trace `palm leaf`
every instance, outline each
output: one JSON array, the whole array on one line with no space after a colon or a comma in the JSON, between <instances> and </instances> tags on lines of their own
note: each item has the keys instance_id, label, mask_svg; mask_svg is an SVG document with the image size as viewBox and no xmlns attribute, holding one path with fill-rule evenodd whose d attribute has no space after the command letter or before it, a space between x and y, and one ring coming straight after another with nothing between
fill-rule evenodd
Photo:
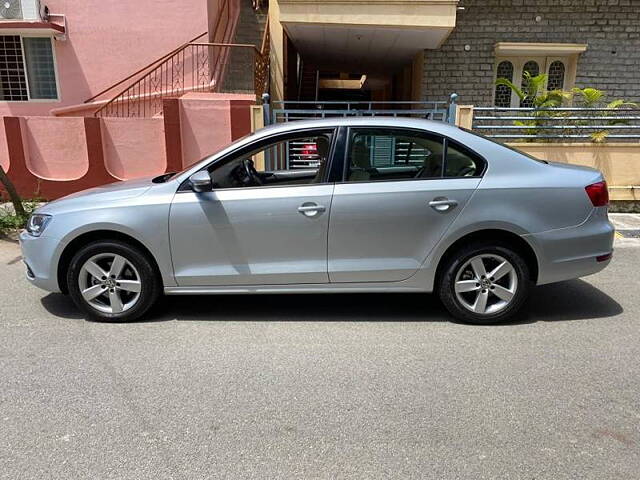
<instances>
[{"instance_id":1,"label":"palm leaf","mask_svg":"<svg viewBox=\"0 0 640 480\"><path fill-rule=\"evenodd\" d=\"M609 132L602 130L604 131L599 131L591 133L590 136L591 140L595 143L601 143L605 142L607 136L608 136Z\"/></svg>"},{"instance_id":2,"label":"palm leaf","mask_svg":"<svg viewBox=\"0 0 640 480\"><path fill-rule=\"evenodd\" d=\"M628 102L622 99L618 99L608 103L606 107L610 109L617 109L621 107L625 107L636 108L638 107L638 104L633 102Z\"/></svg>"},{"instance_id":3,"label":"palm leaf","mask_svg":"<svg viewBox=\"0 0 640 480\"><path fill-rule=\"evenodd\" d=\"M548 75L544 74L533 76L526 70L523 75L523 85L528 98L533 99L539 96L540 92L544 91L544 87L547 81Z\"/></svg>"},{"instance_id":4,"label":"palm leaf","mask_svg":"<svg viewBox=\"0 0 640 480\"><path fill-rule=\"evenodd\" d=\"M601 100L605 95L603 91L598 89L588 87L583 89L576 87L572 89L572 93L579 95L581 98L583 105L588 108L595 107Z\"/></svg>"}]
</instances>

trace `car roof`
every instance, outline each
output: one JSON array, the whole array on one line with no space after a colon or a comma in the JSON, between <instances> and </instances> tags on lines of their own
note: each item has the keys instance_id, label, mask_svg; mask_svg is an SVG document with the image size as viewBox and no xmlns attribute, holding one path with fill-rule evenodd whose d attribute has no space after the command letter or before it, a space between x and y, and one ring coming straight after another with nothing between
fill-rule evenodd
<instances>
[{"instance_id":1,"label":"car roof","mask_svg":"<svg viewBox=\"0 0 640 480\"><path fill-rule=\"evenodd\" d=\"M261 129L256 131L253 135L268 135L306 129L335 127L340 126L353 126L410 128L430 131L446 135L455 135L460 133L460 129L454 125L441 121L425 120L425 119L406 117L374 116L364 117L360 116L358 117L338 117L321 119L305 120L298 120L270 125Z\"/></svg>"}]
</instances>

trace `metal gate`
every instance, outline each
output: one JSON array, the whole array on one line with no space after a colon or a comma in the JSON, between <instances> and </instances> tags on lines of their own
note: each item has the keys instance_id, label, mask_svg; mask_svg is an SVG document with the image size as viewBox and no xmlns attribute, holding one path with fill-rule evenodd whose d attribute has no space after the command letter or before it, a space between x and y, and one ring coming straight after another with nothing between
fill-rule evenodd
<instances>
[{"instance_id":1,"label":"metal gate","mask_svg":"<svg viewBox=\"0 0 640 480\"><path fill-rule=\"evenodd\" d=\"M296 100L271 102L269 94L262 95L264 125L294 121L331 118L386 116L420 118L455 124L458 94L453 93L447 101L389 101L385 102L365 101L300 101ZM291 141L286 144L286 162L277 161L272 155L267 155L265 159L265 167L269 169L314 168L317 164L317 159L309 158L309 152L300 155L300 150L309 146L305 143Z\"/></svg>"},{"instance_id":2,"label":"metal gate","mask_svg":"<svg viewBox=\"0 0 640 480\"><path fill-rule=\"evenodd\" d=\"M448 101L388 101L384 102L370 101L301 101L295 100L275 101L271 102L269 94L262 95L263 105L263 110L265 125L292 121L342 117L362 117L385 116L421 118L451 123L455 123L455 113L458 95L454 93L450 97Z\"/></svg>"}]
</instances>

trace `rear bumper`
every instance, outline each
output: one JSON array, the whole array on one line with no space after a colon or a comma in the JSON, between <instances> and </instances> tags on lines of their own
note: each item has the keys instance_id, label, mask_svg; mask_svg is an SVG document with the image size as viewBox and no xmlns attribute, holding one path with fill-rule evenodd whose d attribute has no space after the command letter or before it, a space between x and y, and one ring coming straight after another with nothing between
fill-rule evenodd
<instances>
[{"instance_id":1,"label":"rear bumper","mask_svg":"<svg viewBox=\"0 0 640 480\"><path fill-rule=\"evenodd\" d=\"M60 242L58 239L43 236L41 237L34 237L23 231L20 235L19 239L26 271L25 276L31 283L40 288L50 292L60 292L57 276L57 262L55 258Z\"/></svg>"},{"instance_id":2,"label":"rear bumper","mask_svg":"<svg viewBox=\"0 0 640 480\"><path fill-rule=\"evenodd\" d=\"M586 221L578 226L522 236L536 247L539 266L538 285L562 281L594 274L605 268L610 262L610 258L604 259L597 259L612 254L615 229L608 219L606 207L595 208Z\"/></svg>"}]
</instances>

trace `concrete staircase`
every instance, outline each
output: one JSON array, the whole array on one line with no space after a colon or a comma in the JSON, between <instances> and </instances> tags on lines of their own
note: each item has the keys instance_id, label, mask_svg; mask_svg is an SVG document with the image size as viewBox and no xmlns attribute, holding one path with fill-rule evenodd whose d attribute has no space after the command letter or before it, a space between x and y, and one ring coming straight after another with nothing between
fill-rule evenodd
<instances>
[{"instance_id":1,"label":"concrete staircase","mask_svg":"<svg viewBox=\"0 0 640 480\"><path fill-rule=\"evenodd\" d=\"M244 48L231 48L223 86L221 91L228 93L254 93L254 55L252 50ZM268 13L254 11L251 0L240 0L240 12L233 44L253 44L260 50L262 43Z\"/></svg>"}]
</instances>

